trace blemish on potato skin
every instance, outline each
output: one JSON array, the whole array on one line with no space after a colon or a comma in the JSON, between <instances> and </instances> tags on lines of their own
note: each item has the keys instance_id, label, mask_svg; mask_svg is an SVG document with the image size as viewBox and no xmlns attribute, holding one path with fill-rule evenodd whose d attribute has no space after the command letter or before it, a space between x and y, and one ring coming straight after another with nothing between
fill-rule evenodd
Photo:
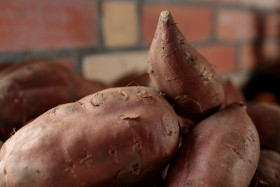
<instances>
[{"instance_id":1,"label":"blemish on potato skin","mask_svg":"<svg viewBox=\"0 0 280 187\"><path fill-rule=\"evenodd\" d=\"M132 166L132 172L130 172L134 175L140 175L140 172L141 170L138 163L134 164Z\"/></svg>"},{"instance_id":2,"label":"blemish on potato skin","mask_svg":"<svg viewBox=\"0 0 280 187\"><path fill-rule=\"evenodd\" d=\"M86 161L87 161L92 158L92 155L87 151L85 156L80 160L80 163L82 163Z\"/></svg>"},{"instance_id":3,"label":"blemish on potato skin","mask_svg":"<svg viewBox=\"0 0 280 187\"><path fill-rule=\"evenodd\" d=\"M152 104L154 101L154 100L153 96L149 94L146 90L138 89L137 90L137 94L141 100L142 100L146 103L148 104Z\"/></svg>"},{"instance_id":4,"label":"blemish on potato skin","mask_svg":"<svg viewBox=\"0 0 280 187\"><path fill-rule=\"evenodd\" d=\"M148 63L147 68L147 73L149 74L153 74L154 72L153 68L151 63Z\"/></svg>"},{"instance_id":5,"label":"blemish on potato skin","mask_svg":"<svg viewBox=\"0 0 280 187\"><path fill-rule=\"evenodd\" d=\"M60 107L56 107L52 109L54 110L51 111L54 115L56 112L59 108Z\"/></svg>"},{"instance_id":6,"label":"blemish on potato skin","mask_svg":"<svg viewBox=\"0 0 280 187\"><path fill-rule=\"evenodd\" d=\"M110 147L110 148L108 152L110 156L110 158L111 156L115 164L118 164L119 163L118 152L116 148L117 147L111 146Z\"/></svg>"},{"instance_id":7,"label":"blemish on potato skin","mask_svg":"<svg viewBox=\"0 0 280 187\"><path fill-rule=\"evenodd\" d=\"M229 171L231 170L231 167L229 165L225 164L221 164L221 167Z\"/></svg>"},{"instance_id":8,"label":"blemish on potato skin","mask_svg":"<svg viewBox=\"0 0 280 187\"><path fill-rule=\"evenodd\" d=\"M84 103L80 101L78 101L76 102L82 106L84 105Z\"/></svg>"},{"instance_id":9,"label":"blemish on potato skin","mask_svg":"<svg viewBox=\"0 0 280 187\"><path fill-rule=\"evenodd\" d=\"M141 150L141 141L139 140L135 140L133 146L133 151L140 150Z\"/></svg>"},{"instance_id":10,"label":"blemish on potato skin","mask_svg":"<svg viewBox=\"0 0 280 187\"><path fill-rule=\"evenodd\" d=\"M118 92L120 96L120 99L123 101L127 101L129 97L127 93L128 92L126 92L123 90L119 90L119 92Z\"/></svg>"},{"instance_id":11,"label":"blemish on potato skin","mask_svg":"<svg viewBox=\"0 0 280 187\"><path fill-rule=\"evenodd\" d=\"M105 94L101 94L97 93L98 94L95 94L91 102L93 105L94 106L99 106L103 104L104 104L104 103L106 99L107 98L103 95Z\"/></svg>"},{"instance_id":12,"label":"blemish on potato skin","mask_svg":"<svg viewBox=\"0 0 280 187\"><path fill-rule=\"evenodd\" d=\"M136 119L140 117L140 115L135 113L131 113L129 114L123 114L118 117L118 118L123 120Z\"/></svg>"},{"instance_id":13,"label":"blemish on potato skin","mask_svg":"<svg viewBox=\"0 0 280 187\"><path fill-rule=\"evenodd\" d=\"M235 153L239 156L240 159L244 159L244 155L243 152L236 148L232 148L232 149L234 152Z\"/></svg>"},{"instance_id":14,"label":"blemish on potato skin","mask_svg":"<svg viewBox=\"0 0 280 187\"><path fill-rule=\"evenodd\" d=\"M77 107L73 105L68 105L70 106L67 106L66 110L69 112L73 112L78 111L78 108Z\"/></svg>"},{"instance_id":15,"label":"blemish on potato skin","mask_svg":"<svg viewBox=\"0 0 280 187\"><path fill-rule=\"evenodd\" d=\"M17 131L16 128L13 128L12 132L10 134L12 137L16 132Z\"/></svg>"},{"instance_id":16,"label":"blemish on potato skin","mask_svg":"<svg viewBox=\"0 0 280 187\"><path fill-rule=\"evenodd\" d=\"M248 136L250 137L246 137L249 141L253 142L257 142L257 138L253 131L250 129L248 131L249 135Z\"/></svg>"},{"instance_id":17,"label":"blemish on potato skin","mask_svg":"<svg viewBox=\"0 0 280 187\"><path fill-rule=\"evenodd\" d=\"M169 119L169 116L165 114L165 116L164 114L161 118L161 122L163 129L165 133L165 135L170 136L172 136L174 132L172 131L174 130L170 129L170 127L169 123L171 123Z\"/></svg>"},{"instance_id":18,"label":"blemish on potato skin","mask_svg":"<svg viewBox=\"0 0 280 187\"><path fill-rule=\"evenodd\" d=\"M173 77L165 76L165 80L168 81L172 81L176 80L176 77Z\"/></svg>"}]
</instances>

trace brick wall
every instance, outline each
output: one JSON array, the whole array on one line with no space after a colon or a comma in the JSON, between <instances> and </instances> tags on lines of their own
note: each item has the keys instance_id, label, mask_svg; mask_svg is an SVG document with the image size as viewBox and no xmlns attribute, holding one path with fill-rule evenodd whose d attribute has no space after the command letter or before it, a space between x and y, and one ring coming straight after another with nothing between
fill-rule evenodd
<instances>
[{"instance_id":1,"label":"brick wall","mask_svg":"<svg viewBox=\"0 0 280 187\"><path fill-rule=\"evenodd\" d=\"M159 15L162 10L170 10L174 18L185 37L213 64L219 74L223 75L241 71L249 72L254 68L279 60L280 30L280 0L174 0L170 1L164 0L60 0L53 1L45 0L2 0L0 8L0 67L4 67L8 63L20 62L27 59L36 58L45 58L54 59L89 78L102 79L107 81L115 79L107 76L119 76L123 73L144 71L146 63L146 57L148 49L154 34ZM118 73L111 73L105 70L114 67ZM98 68L106 72L96 73Z\"/></svg>"}]
</instances>

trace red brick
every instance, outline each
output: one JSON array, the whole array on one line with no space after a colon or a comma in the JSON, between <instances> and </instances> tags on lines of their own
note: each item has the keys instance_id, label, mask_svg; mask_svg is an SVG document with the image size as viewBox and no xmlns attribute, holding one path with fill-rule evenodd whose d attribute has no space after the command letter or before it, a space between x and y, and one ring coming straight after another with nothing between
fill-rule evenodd
<instances>
[{"instance_id":1,"label":"red brick","mask_svg":"<svg viewBox=\"0 0 280 187\"><path fill-rule=\"evenodd\" d=\"M223 74L233 72L235 69L235 51L233 47L232 46L222 45L210 45L212 46L200 47L199 46L198 50L212 65L215 70L218 74Z\"/></svg>"},{"instance_id":2,"label":"red brick","mask_svg":"<svg viewBox=\"0 0 280 187\"><path fill-rule=\"evenodd\" d=\"M66 48L71 48L89 46L94 46L97 44L96 29L96 4L94 1L82 0L62 0L56 1L40 0L42 1L34 0L25 1L21 0L2 0L0 8L0 34L1 38L0 47L0 51L20 51Z\"/></svg>"},{"instance_id":3,"label":"red brick","mask_svg":"<svg viewBox=\"0 0 280 187\"><path fill-rule=\"evenodd\" d=\"M278 13L272 13L267 16L265 20L266 36L272 37L276 37L278 36L279 38L280 34L280 14Z\"/></svg>"},{"instance_id":4,"label":"red brick","mask_svg":"<svg viewBox=\"0 0 280 187\"><path fill-rule=\"evenodd\" d=\"M217 35L220 40L230 41L241 40L249 40L255 38L258 32L256 28L257 27L256 18L253 12L246 11L242 10L222 10L218 12L217 23Z\"/></svg>"},{"instance_id":5,"label":"red brick","mask_svg":"<svg viewBox=\"0 0 280 187\"><path fill-rule=\"evenodd\" d=\"M178 23L178 26L181 31L189 41L193 42L197 41L201 41L209 39L211 32L212 21L211 19L212 15L212 11L210 8L198 7L183 6L162 4L160 5L148 4L150 5L144 5L142 11L143 9L142 16L142 30L143 42L146 46L150 44L154 35L158 20L161 11L165 10L169 10L173 16L175 22Z\"/></svg>"}]
</instances>

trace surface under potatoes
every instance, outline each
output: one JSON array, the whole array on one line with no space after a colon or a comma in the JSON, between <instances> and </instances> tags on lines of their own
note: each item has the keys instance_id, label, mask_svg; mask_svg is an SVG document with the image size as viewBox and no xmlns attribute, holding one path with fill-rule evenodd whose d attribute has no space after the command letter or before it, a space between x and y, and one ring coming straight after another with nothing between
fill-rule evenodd
<instances>
[{"instance_id":1,"label":"surface under potatoes","mask_svg":"<svg viewBox=\"0 0 280 187\"><path fill-rule=\"evenodd\" d=\"M125 87L108 89L86 97L77 102L58 106L50 110L22 128L3 145L0 154L0 187L23 187L36 186L40 187L73 186L117 186L132 185L157 172L172 158L178 148L179 132L178 119L173 109L159 93L150 88L140 87Z\"/></svg>"}]
</instances>

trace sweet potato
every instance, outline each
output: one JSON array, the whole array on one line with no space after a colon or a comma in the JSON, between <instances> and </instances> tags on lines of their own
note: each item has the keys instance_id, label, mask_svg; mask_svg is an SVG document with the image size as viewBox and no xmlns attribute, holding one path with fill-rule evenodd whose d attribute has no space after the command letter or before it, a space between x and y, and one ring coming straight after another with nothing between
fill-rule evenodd
<instances>
[{"instance_id":1,"label":"sweet potato","mask_svg":"<svg viewBox=\"0 0 280 187\"><path fill-rule=\"evenodd\" d=\"M244 105L238 104L234 104L210 116L195 126L190 135L183 143L183 144L170 167L167 177L166 186L170 187L171 186L190 186L227 187L244 187L248 186L256 170L258 164L260 153L259 137L256 129L253 123L247 114Z\"/></svg>"},{"instance_id":2,"label":"sweet potato","mask_svg":"<svg viewBox=\"0 0 280 187\"><path fill-rule=\"evenodd\" d=\"M224 93L221 81L208 61L195 49L191 45L184 37L177 27L169 11L163 11L160 15L159 20L155 34L149 50L147 71L149 74L153 84L158 90L166 93L167 98L175 107L176 112L192 120L198 121L217 110L224 103Z\"/></svg>"},{"instance_id":3,"label":"sweet potato","mask_svg":"<svg viewBox=\"0 0 280 187\"><path fill-rule=\"evenodd\" d=\"M257 179L257 187L279 187L280 185L280 154L277 152L270 150L262 150L261 153L260 159L256 173Z\"/></svg>"},{"instance_id":4,"label":"sweet potato","mask_svg":"<svg viewBox=\"0 0 280 187\"><path fill-rule=\"evenodd\" d=\"M225 97L225 106L227 106L236 102L246 102L246 101L242 92L238 87L233 84L231 80L227 80L223 82L223 85Z\"/></svg>"},{"instance_id":5,"label":"sweet potato","mask_svg":"<svg viewBox=\"0 0 280 187\"><path fill-rule=\"evenodd\" d=\"M174 155L178 148L179 138L179 129L177 115L171 106L160 93L150 88L142 87L124 87L107 89L88 96L74 103L63 104L48 111L17 131L11 138L6 141L0 152L0 187L15 186L25 187L30 186L51 187L76 186L123 186L135 184L159 172L169 161Z\"/></svg>"},{"instance_id":6,"label":"sweet potato","mask_svg":"<svg viewBox=\"0 0 280 187\"><path fill-rule=\"evenodd\" d=\"M260 141L262 148L267 149L271 149L280 152L280 108L278 105L267 103L252 103L252 104L248 106L248 113L255 125L258 131L260 137Z\"/></svg>"},{"instance_id":7,"label":"sweet potato","mask_svg":"<svg viewBox=\"0 0 280 187\"><path fill-rule=\"evenodd\" d=\"M4 140L10 137L11 133L21 127L25 123L38 116L51 108L63 103L72 102L92 93L99 91L105 88L105 87L102 83L86 80L60 64L47 60L35 60L17 64L7 68L0 72L0 138Z\"/></svg>"},{"instance_id":8,"label":"sweet potato","mask_svg":"<svg viewBox=\"0 0 280 187\"><path fill-rule=\"evenodd\" d=\"M0 140L0 150L3 144L2 140L1 142Z\"/></svg>"}]
</instances>

